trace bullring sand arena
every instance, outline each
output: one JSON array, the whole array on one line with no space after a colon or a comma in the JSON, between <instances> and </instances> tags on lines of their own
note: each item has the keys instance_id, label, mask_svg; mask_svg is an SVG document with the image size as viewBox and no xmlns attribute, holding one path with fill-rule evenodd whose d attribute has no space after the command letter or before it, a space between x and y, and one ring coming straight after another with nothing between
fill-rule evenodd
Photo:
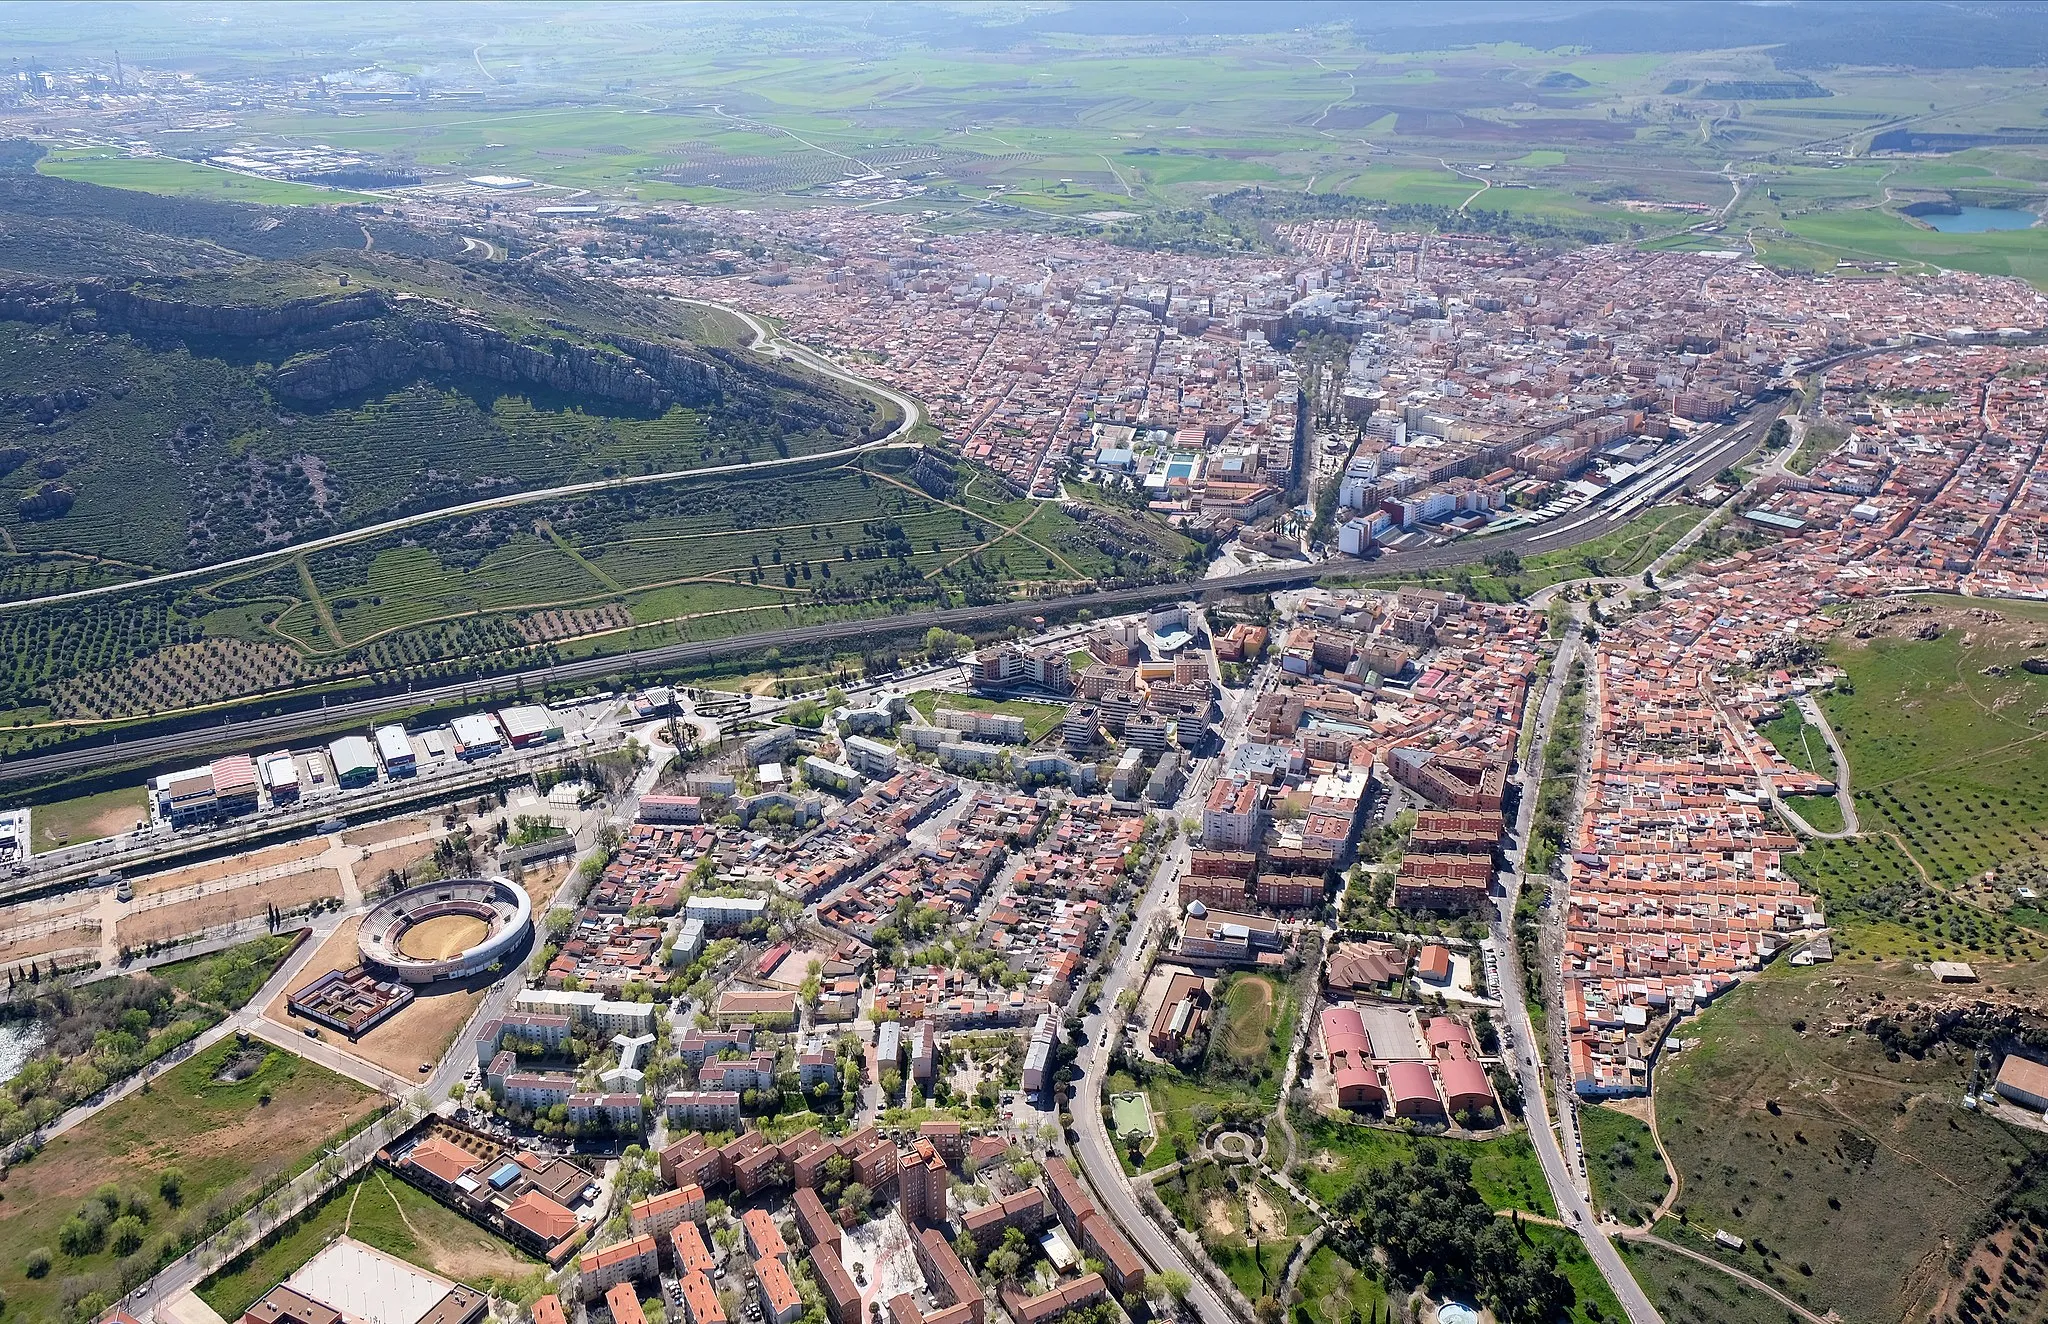
<instances>
[{"instance_id":1,"label":"bullring sand arena","mask_svg":"<svg viewBox=\"0 0 2048 1324\"><path fill-rule=\"evenodd\" d=\"M438 961L458 955L488 936L490 929L488 922L475 916L450 914L429 918L407 929L399 938L398 947L401 954L415 960Z\"/></svg>"},{"instance_id":2,"label":"bullring sand arena","mask_svg":"<svg viewBox=\"0 0 2048 1324\"><path fill-rule=\"evenodd\" d=\"M445 880L405 889L380 903L364 916L356 938L362 962L381 977L416 985L463 978L488 969L517 949L531 931L532 905L525 891L505 878Z\"/></svg>"}]
</instances>

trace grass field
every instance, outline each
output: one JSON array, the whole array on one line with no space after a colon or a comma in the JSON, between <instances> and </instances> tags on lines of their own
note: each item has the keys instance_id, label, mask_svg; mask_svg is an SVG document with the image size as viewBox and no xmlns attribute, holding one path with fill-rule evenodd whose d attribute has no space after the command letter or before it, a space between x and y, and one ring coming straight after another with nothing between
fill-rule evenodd
<instances>
[{"instance_id":1,"label":"grass field","mask_svg":"<svg viewBox=\"0 0 2048 1324\"><path fill-rule=\"evenodd\" d=\"M1575 1297L1571 1316L1572 1324L1610 1324L1627 1319L1626 1313L1577 1234L1569 1230L1524 1222L1523 1235L1531 1246L1549 1249L1556 1257L1558 1269L1572 1285Z\"/></svg>"},{"instance_id":2,"label":"grass field","mask_svg":"<svg viewBox=\"0 0 2048 1324\"><path fill-rule=\"evenodd\" d=\"M31 813L31 833L35 851L41 852L97 840L132 830L138 822L148 819L146 791L142 786L132 786L34 807Z\"/></svg>"},{"instance_id":3,"label":"grass field","mask_svg":"<svg viewBox=\"0 0 2048 1324\"><path fill-rule=\"evenodd\" d=\"M1666 1319L1684 1319L1690 1324L1796 1324L1799 1318L1776 1302L1730 1277L1656 1245L1623 1241L1618 1243L1631 1272Z\"/></svg>"},{"instance_id":4,"label":"grass field","mask_svg":"<svg viewBox=\"0 0 2048 1324\"><path fill-rule=\"evenodd\" d=\"M1626 1223L1648 1224L1669 1188L1669 1180L1647 1124L1617 1109L1603 1106L1591 1106L1580 1109L1579 1123L1589 1175L1598 1205Z\"/></svg>"},{"instance_id":5,"label":"grass field","mask_svg":"<svg viewBox=\"0 0 2048 1324\"><path fill-rule=\"evenodd\" d=\"M1684 1183L1674 1211L1703 1238L1724 1227L1751 1243L1735 1261L1820 1313L1836 1310L1854 1324L1911 1317L1943 1289L1953 1271L1947 1248L1973 1242L2009 1193L2038 1181L2048 1166L2048 1135L2018 1130L1960 1107L1974 1053L1962 1044L1903 1042L1904 1052L1857 1028L1889 1008L1902 1012L1934 988L1925 974L1897 964L1838 963L1832 968L1774 970L1730 993L1680 1033L1700 1041L1660 1064L1655 1084L1660 1130ZM1998 989L2038 1001L2048 970L2039 964L1996 974Z\"/></svg>"},{"instance_id":6,"label":"grass field","mask_svg":"<svg viewBox=\"0 0 2048 1324\"><path fill-rule=\"evenodd\" d=\"M1794 766L1829 778L1833 777L1833 763L1823 735L1806 723L1800 709L1795 704L1787 703L1781 715L1758 728L1778 751Z\"/></svg>"},{"instance_id":7,"label":"grass field","mask_svg":"<svg viewBox=\"0 0 2048 1324\"><path fill-rule=\"evenodd\" d=\"M1317 1248L1305 1264L1299 1283L1302 1298L1293 1317L1295 1324L1349 1324L1355 1311L1370 1319L1376 1318L1386 1303L1386 1288L1379 1279L1367 1275L1325 1244Z\"/></svg>"},{"instance_id":8,"label":"grass field","mask_svg":"<svg viewBox=\"0 0 2048 1324\"><path fill-rule=\"evenodd\" d=\"M51 1142L38 1156L9 1170L0 1191L0 1287L11 1313L25 1319L63 1319L65 1297L111 1300L171 1250L197 1239L213 1218L226 1216L265 1187L302 1169L330 1138L373 1113L378 1097L364 1087L260 1042L251 1049L251 1073L235 1081L215 1078L241 1052L232 1036L173 1069L151 1084ZM110 1203L139 1224L130 1230L87 1210ZM100 1233L75 1239L64 1227L71 1220L100 1221ZM31 1278L26 1268L39 1248L52 1262L47 1274ZM160 1178L173 1169L183 1178L175 1200L167 1197ZM138 1236L133 1250L117 1254L121 1236L130 1231Z\"/></svg>"},{"instance_id":9,"label":"grass field","mask_svg":"<svg viewBox=\"0 0 2048 1324\"><path fill-rule=\"evenodd\" d=\"M1297 1108L1289 1116L1298 1136L1297 1155L1303 1165L1297 1179L1318 1199L1332 1205L1342 1192L1423 1145L1462 1152L1471 1159L1473 1186L1490 1207L1555 1217L1555 1209L1532 1144L1520 1131L1484 1142L1413 1136L1403 1132L1334 1120Z\"/></svg>"},{"instance_id":10,"label":"grass field","mask_svg":"<svg viewBox=\"0 0 2048 1324\"><path fill-rule=\"evenodd\" d=\"M346 202L376 202L367 194L251 176L220 168L164 157L132 158L98 154L63 153L47 157L37 165L41 173L109 187L178 196L190 196L262 205L333 205Z\"/></svg>"},{"instance_id":11,"label":"grass field","mask_svg":"<svg viewBox=\"0 0 2048 1324\"><path fill-rule=\"evenodd\" d=\"M1847 824L1839 800L1831 795L1788 796L1786 803L1810 826L1821 833L1839 831Z\"/></svg>"},{"instance_id":12,"label":"grass field","mask_svg":"<svg viewBox=\"0 0 2048 1324\"><path fill-rule=\"evenodd\" d=\"M331 1240L344 1235L435 1272L504 1298L519 1299L538 1280L542 1267L540 1263L396 1177L375 1169L359 1180L336 1188L320 1203L202 1282L198 1296L225 1319L238 1319L246 1308L298 1269Z\"/></svg>"},{"instance_id":13,"label":"grass field","mask_svg":"<svg viewBox=\"0 0 2048 1324\"><path fill-rule=\"evenodd\" d=\"M938 708L1011 715L1023 720L1028 740L1034 744L1059 727L1064 717L1064 708L1058 705L1017 700L994 699L973 695L922 691L910 697L911 706L929 721Z\"/></svg>"},{"instance_id":14,"label":"grass field","mask_svg":"<svg viewBox=\"0 0 2048 1324\"><path fill-rule=\"evenodd\" d=\"M1968 603L1930 598L1896 630L1861 642L1839 634L1830 655L1847 670L1852 687L1824 695L1822 704L1848 756L1862 837L1848 841L1811 843L1789 866L1823 897L1852 954L2032 960L2044 950L2043 915L2017 898L2017 889L2048 874L2048 680L2019 668L2048 612L2038 604L2001 603L1996 621L1972 615ZM1899 637L1926 625L1942 629L1932 641Z\"/></svg>"}]
</instances>

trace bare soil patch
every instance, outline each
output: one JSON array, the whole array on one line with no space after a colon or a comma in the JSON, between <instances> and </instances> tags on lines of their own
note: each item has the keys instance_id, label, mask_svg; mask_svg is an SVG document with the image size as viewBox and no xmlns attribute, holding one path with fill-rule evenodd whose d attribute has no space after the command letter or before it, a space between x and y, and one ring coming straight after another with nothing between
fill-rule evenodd
<instances>
[{"instance_id":1,"label":"bare soil patch","mask_svg":"<svg viewBox=\"0 0 2048 1324\"><path fill-rule=\"evenodd\" d=\"M1640 1121L1647 1126L1652 1125L1654 1117L1654 1104L1648 1096L1637 1097L1619 1097L1601 1100L1601 1105Z\"/></svg>"},{"instance_id":2,"label":"bare soil patch","mask_svg":"<svg viewBox=\"0 0 2048 1324\"><path fill-rule=\"evenodd\" d=\"M485 988L457 985L444 992L421 991L411 1004L358 1039L348 1050L351 1054L398 1076L413 1076L421 1062L437 1062L482 1001Z\"/></svg>"},{"instance_id":3,"label":"bare soil patch","mask_svg":"<svg viewBox=\"0 0 2048 1324\"><path fill-rule=\"evenodd\" d=\"M333 868L316 868L204 896L131 911L117 924L117 938L130 947L196 933L264 913L269 905L287 911L317 899L338 898L343 894L341 875Z\"/></svg>"},{"instance_id":4,"label":"bare soil patch","mask_svg":"<svg viewBox=\"0 0 2048 1324\"><path fill-rule=\"evenodd\" d=\"M436 844L432 840L385 847L373 852L353 866L358 885L367 892L380 886L388 873L402 872L415 863L432 855Z\"/></svg>"},{"instance_id":5,"label":"bare soil patch","mask_svg":"<svg viewBox=\"0 0 2048 1324\"><path fill-rule=\"evenodd\" d=\"M1204 1224L1211 1233L1220 1237L1230 1236L1238 1230L1229 1205L1224 1199L1217 1197L1209 1200L1204 1210Z\"/></svg>"},{"instance_id":6,"label":"bare soil patch","mask_svg":"<svg viewBox=\"0 0 2048 1324\"><path fill-rule=\"evenodd\" d=\"M487 976L438 991L421 989L411 1004L352 1043L330 1035L340 1050L403 1078L416 1074L419 1062L438 1060L481 1002ZM288 997L329 971L358 965L357 935L360 916L345 920L311 957L293 982L263 1010L265 1019L296 1032L309 1023L289 1014Z\"/></svg>"},{"instance_id":7,"label":"bare soil patch","mask_svg":"<svg viewBox=\"0 0 2048 1324\"><path fill-rule=\"evenodd\" d=\"M1249 1235L1253 1240L1262 1241L1276 1239L1285 1235L1285 1221L1274 1208L1261 1189L1255 1183L1244 1186L1247 1204L1247 1222Z\"/></svg>"},{"instance_id":8,"label":"bare soil patch","mask_svg":"<svg viewBox=\"0 0 2048 1324\"><path fill-rule=\"evenodd\" d=\"M571 871L570 861L556 861L545 865L529 868L519 880L521 888L527 893L536 917L542 915L551 904L553 898Z\"/></svg>"},{"instance_id":9,"label":"bare soil patch","mask_svg":"<svg viewBox=\"0 0 2048 1324\"><path fill-rule=\"evenodd\" d=\"M13 962L60 953L89 949L97 951L101 943L100 927L95 923L84 923L42 932L35 932L16 939L0 940L0 963Z\"/></svg>"},{"instance_id":10,"label":"bare soil patch","mask_svg":"<svg viewBox=\"0 0 2048 1324\"><path fill-rule=\"evenodd\" d=\"M397 944L402 955L423 960L438 960L454 956L482 941L489 934L489 926L484 921L470 915L444 915L430 918L407 929L401 934Z\"/></svg>"},{"instance_id":11,"label":"bare soil patch","mask_svg":"<svg viewBox=\"0 0 2048 1324\"><path fill-rule=\"evenodd\" d=\"M325 853L331 847L324 837L275 846L135 879L134 890L138 897L157 894L184 887L227 879L239 874L252 874L262 870L303 860Z\"/></svg>"},{"instance_id":12,"label":"bare soil patch","mask_svg":"<svg viewBox=\"0 0 2048 1324\"><path fill-rule=\"evenodd\" d=\"M438 820L422 817L410 817L362 826L340 834L342 842L350 847L377 846L404 837L408 837L434 829Z\"/></svg>"}]
</instances>

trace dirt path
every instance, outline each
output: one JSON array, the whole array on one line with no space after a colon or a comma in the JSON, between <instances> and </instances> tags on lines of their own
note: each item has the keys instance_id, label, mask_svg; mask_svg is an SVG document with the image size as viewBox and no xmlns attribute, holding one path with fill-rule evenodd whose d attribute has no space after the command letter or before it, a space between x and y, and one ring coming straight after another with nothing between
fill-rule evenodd
<instances>
[{"instance_id":1,"label":"dirt path","mask_svg":"<svg viewBox=\"0 0 2048 1324\"><path fill-rule=\"evenodd\" d=\"M1714 1269L1769 1297L1812 1324L1838 1324L1837 1320L1817 1314L1764 1281L1702 1253L1651 1234L1632 1234L1624 1232L1623 1236L1627 1239L1656 1246Z\"/></svg>"}]
</instances>

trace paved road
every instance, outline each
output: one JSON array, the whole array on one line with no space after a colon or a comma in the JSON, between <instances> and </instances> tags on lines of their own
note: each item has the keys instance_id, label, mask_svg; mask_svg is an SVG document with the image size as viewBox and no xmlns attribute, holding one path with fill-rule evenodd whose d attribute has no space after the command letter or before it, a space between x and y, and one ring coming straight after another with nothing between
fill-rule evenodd
<instances>
[{"instance_id":1,"label":"paved road","mask_svg":"<svg viewBox=\"0 0 2048 1324\"><path fill-rule=\"evenodd\" d=\"M1860 828L1850 782L1850 765L1823 711L1811 695L1799 695L1795 701L1807 724L1819 730L1831 755L1837 801L1844 818L1844 826L1841 830L1825 832L1815 829L1795 810L1779 800L1779 808L1810 836L1822 839L1841 839L1858 835Z\"/></svg>"},{"instance_id":2,"label":"paved road","mask_svg":"<svg viewBox=\"0 0 2048 1324\"><path fill-rule=\"evenodd\" d=\"M1526 1124L1554 1201L1562 1218L1576 1231L1633 1324L1662 1324L1662 1318L1611 1242L1600 1230L1574 1167L1568 1164L1552 1126L1550 1105L1533 1051L1538 1040L1528 1013L1519 956L1514 940L1513 915L1521 884L1521 866L1533 821L1539 771L1525 776L1509 858L1511 870L1503 876L1511 881L1490 924L1501 972L1497 982L1503 1013L1514 1042L1515 1070L1523 1089ZM1572 661L1581 647L1576 629L1566 636L1553 666L1551 681L1539 705L1529 768L1540 771L1540 752L1557 708ZM1560 1078L1568 1068L1560 1062Z\"/></svg>"},{"instance_id":3,"label":"paved road","mask_svg":"<svg viewBox=\"0 0 2048 1324\"><path fill-rule=\"evenodd\" d=\"M1108 1058L1102 1042L1122 992L1134 987L1142 972L1141 953L1154 922L1172 911L1177 880L1187 861L1190 843L1180 835L1162 853L1144 894L1135 904L1136 917L1130 937L1105 975L1099 1003L1103 1010L1083 1019L1087 1041L1078 1058L1080 1077L1074 1082L1073 1125L1079 1142L1073 1147L1083 1175L1109 1217L1126 1233L1147 1261L1160 1270L1173 1270L1186 1275L1192 1286L1188 1302L1203 1324L1237 1324L1237 1318L1200 1273L1188 1264L1171 1238L1142 1209L1130 1181L1125 1177L1100 1113ZM1208 778L1193 777L1176 809L1185 808Z\"/></svg>"},{"instance_id":4,"label":"paved road","mask_svg":"<svg viewBox=\"0 0 2048 1324\"><path fill-rule=\"evenodd\" d=\"M854 445L805 455L608 478L523 491L425 511L197 567L153 575L147 578L42 596L0 602L0 612L75 601L142 588L151 588L306 554L453 517L590 493L754 471L765 471L854 456L870 451L905 444L924 415L913 397L852 373L801 346L782 340L758 320L738 309L702 300L684 299L685 303L719 309L741 320L755 336L747 348L766 357L787 361L889 400L903 412L901 422L885 436Z\"/></svg>"},{"instance_id":5,"label":"paved road","mask_svg":"<svg viewBox=\"0 0 2048 1324\"><path fill-rule=\"evenodd\" d=\"M921 632L935 626L955 631L1035 614L1090 610L1098 615L1180 597L1233 591L1262 590L1332 578L1410 574L1468 565L1504 551L1526 554L1564 550L1614 531L1605 520L1592 520L1579 527L1546 533L1551 526L1535 526L1506 534L1426 548L1389 550L1368 561L1338 556L1319 563L1287 563L1214 578L1197 577L1144 586L886 616L824 622L587 658L477 680L153 736L76 746L48 754L0 759L0 782L48 777L107 765L173 758L190 759L217 749L249 747L318 726L327 729L423 707L486 701L494 696L762 650ZM1748 449L1750 428L1739 428L1724 450ZM1703 484L1718 470L1711 464L1693 480Z\"/></svg>"}]
</instances>

